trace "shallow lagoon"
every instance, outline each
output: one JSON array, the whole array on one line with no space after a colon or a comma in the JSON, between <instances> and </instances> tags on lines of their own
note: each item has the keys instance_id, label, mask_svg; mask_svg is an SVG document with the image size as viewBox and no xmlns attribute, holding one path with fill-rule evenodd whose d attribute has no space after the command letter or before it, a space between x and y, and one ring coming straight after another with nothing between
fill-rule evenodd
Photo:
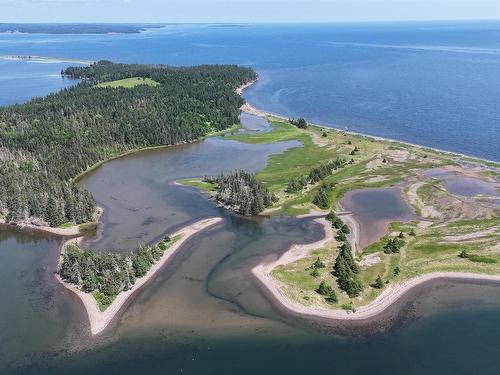
<instances>
[{"instance_id":1,"label":"shallow lagoon","mask_svg":"<svg viewBox=\"0 0 500 375\"><path fill-rule=\"evenodd\" d=\"M353 213L354 218L359 225L360 234L359 243L361 250L370 244L379 240L387 231L389 223L399 221L405 222L416 218L413 210L409 204L405 201L402 195L403 193L400 187L392 187L394 188L360 189L347 192L341 201L342 208Z\"/></svg>"},{"instance_id":2,"label":"shallow lagoon","mask_svg":"<svg viewBox=\"0 0 500 375\"><path fill-rule=\"evenodd\" d=\"M423 173L428 177L433 177L442 180L445 188L449 192L453 194L469 197L473 197L481 195L491 197L500 198L500 182L487 181L477 178L464 176L452 171L449 171L442 168L434 168Z\"/></svg>"}]
</instances>

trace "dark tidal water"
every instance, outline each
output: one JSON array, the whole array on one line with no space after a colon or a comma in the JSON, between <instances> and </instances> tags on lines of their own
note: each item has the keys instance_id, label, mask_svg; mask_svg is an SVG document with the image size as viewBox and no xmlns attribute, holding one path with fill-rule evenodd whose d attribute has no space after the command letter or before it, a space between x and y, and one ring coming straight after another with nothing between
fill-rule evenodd
<instances>
[{"instance_id":1,"label":"dark tidal water","mask_svg":"<svg viewBox=\"0 0 500 375\"><path fill-rule=\"evenodd\" d=\"M173 25L164 29L129 35L0 35L0 54L23 54L96 60L105 59L121 62L161 63L175 65L189 65L207 63L233 63L254 67L262 79L244 94L250 103L259 108L288 116L301 116L318 123L415 143L493 160L500 161L500 110L498 104L500 100L500 22L475 22L360 24L252 25L248 27L212 27L208 25ZM53 76L58 74L62 64L45 64L0 62L0 105L24 101L69 84ZM30 74L19 76L19 72L30 70Z\"/></svg>"},{"instance_id":2,"label":"dark tidal water","mask_svg":"<svg viewBox=\"0 0 500 375\"><path fill-rule=\"evenodd\" d=\"M89 239L87 243L102 249L124 250L134 246L139 242L148 242L194 220L219 214L225 219L222 223L191 239L153 281L137 295L124 312L102 336L90 337L87 319L79 300L55 281L54 275L61 239L38 233L23 232L11 227L0 227L0 373L25 374L137 374L300 374L333 370L349 374L373 373L402 374L475 374L496 374L499 366L500 287L493 285L438 281L412 291L379 319L355 324L324 322L304 319L284 312L263 294L250 273L250 268L265 257L285 250L293 243L309 243L322 236L322 228L310 220L283 217L249 219L236 216L216 207L195 189L177 186L171 183L174 179L224 171L239 167L257 170L265 166L266 156L296 145L290 142L271 145L246 145L217 137L194 144L142 152L106 163L81 181L107 211L97 239Z\"/></svg>"}]
</instances>

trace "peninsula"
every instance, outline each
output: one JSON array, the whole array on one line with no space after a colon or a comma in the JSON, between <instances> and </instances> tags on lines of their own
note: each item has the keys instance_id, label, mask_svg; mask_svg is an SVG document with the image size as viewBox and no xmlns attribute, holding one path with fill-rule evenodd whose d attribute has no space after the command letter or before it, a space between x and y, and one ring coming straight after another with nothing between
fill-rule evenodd
<instances>
[{"instance_id":1,"label":"peninsula","mask_svg":"<svg viewBox=\"0 0 500 375\"><path fill-rule=\"evenodd\" d=\"M261 286L271 292L275 300L289 310L299 314L337 319L365 319L379 314L412 287L436 278L487 280L500 281L500 164L390 140L376 138L309 124L303 119L287 119L260 111L246 104L243 109L268 118L273 130L264 133L248 132L225 138L251 143L267 143L297 139L302 145L271 157L267 167L256 175L257 179L275 198L270 206L263 211L263 215L317 216L313 219L324 228L325 237L316 243L293 246L279 256L267 258L251 270ZM199 179L179 180L183 184L214 191L215 187Z\"/></svg>"}]
</instances>

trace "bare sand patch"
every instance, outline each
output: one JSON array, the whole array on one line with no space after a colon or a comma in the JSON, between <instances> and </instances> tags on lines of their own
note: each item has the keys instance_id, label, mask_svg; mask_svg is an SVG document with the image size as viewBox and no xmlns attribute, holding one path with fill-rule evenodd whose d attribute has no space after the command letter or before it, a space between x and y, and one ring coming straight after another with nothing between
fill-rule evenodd
<instances>
[{"instance_id":1,"label":"bare sand patch","mask_svg":"<svg viewBox=\"0 0 500 375\"><path fill-rule=\"evenodd\" d=\"M383 176L375 176L366 180L366 183L374 183L381 182L387 180L387 177Z\"/></svg>"},{"instance_id":2,"label":"bare sand patch","mask_svg":"<svg viewBox=\"0 0 500 375\"><path fill-rule=\"evenodd\" d=\"M388 157L392 158L394 161L401 162L405 162L408 158L410 154L408 151L404 150L393 150L395 151L391 151L388 155Z\"/></svg>"},{"instance_id":3,"label":"bare sand patch","mask_svg":"<svg viewBox=\"0 0 500 375\"><path fill-rule=\"evenodd\" d=\"M408 200L410 204L419 209L422 217L434 219L439 219L443 217L442 213L437 210L434 206L425 204L418 195L417 192L418 189L426 183L421 181L410 185L406 191L406 195Z\"/></svg>"},{"instance_id":4,"label":"bare sand patch","mask_svg":"<svg viewBox=\"0 0 500 375\"><path fill-rule=\"evenodd\" d=\"M374 253L363 257L359 263L360 266L365 267L369 267L376 264L380 263L382 260L379 253Z\"/></svg>"},{"instance_id":5,"label":"bare sand patch","mask_svg":"<svg viewBox=\"0 0 500 375\"><path fill-rule=\"evenodd\" d=\"M445 236L443 238L444 241L449 242L457 242L471 240L478 239L484 237L486 237L492 234L494 234L499 230L496 228L490 228L490 229L483 231L459 235L455 235Z\"/></svg>"}]
</instances>

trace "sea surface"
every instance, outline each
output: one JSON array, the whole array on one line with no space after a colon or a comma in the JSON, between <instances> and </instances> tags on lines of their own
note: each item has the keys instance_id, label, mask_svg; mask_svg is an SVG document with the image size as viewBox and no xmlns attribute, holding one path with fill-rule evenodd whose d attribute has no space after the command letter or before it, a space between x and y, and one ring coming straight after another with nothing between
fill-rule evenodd
<instances>
[{"instance_id":1,"label":"sea surface","mask_svg":"<svg viewBox=\"0 0 500 375\"><path fill-rule=\"evenodd\" d=\"M305 319L283 311L258 287L249 270L265 258L277 256L293 243L311 243L323 235L321 227L311 220L286 217L244 219L217 207L196 189L173 184L175 179L215 174L241 168L257 171L265 167L268 156L299 145L294 141L267 145L250 145L217 137L195 143L136 153L104 164L79 181L92 192L105 213L95 237L88 238L84 243L100 250L129 251L140 242L149 243L189 223L208 216L221 216L224 221L188 241L174 258L148 286L138 294L122 314L102 335L90 338L87 317L79 300L55 280L61 238L0 225L0 374L14 374L274 374L340 373L345 374L498 374L500 343L500 286L492 284L438 280L412 290L378 321L338 324ZM345 57L347 47L366 57L366 67L389 61L391 53L420 56L443 53L443 59L463 58L480 59L485 54L442 51L445 38L449 45L494 49L497 24L469 24L275 26L269 25L233 28L201 26L177 26L137 35L66 36L62 35L0 35L0 53L58 56L73 58L173 63L232 62L255 66L263 80L245 94L253 104L274 111L293 115L304 113L310 120L315 107L330 101L331 109L316 112L327 122L341 100L362 100L340 94L343 85L336 85L335 73L356 66L357 59ZM14 77L8 72L17 72L17 79L0 80L1 104L12 104L73 84L56 76L64 63L43 64L0 60L0 77ZM324 48L320 41L345 38L366 44L370 38L380 43L422 43L433 34L434 44L442 46L437 52L360 46ZM485 137L478 150L497 152L498 126L493 136ZM266 124L250 116L241 117L252 131L268 131ZM462 137L448 135L440 148L461 148ZM485 120L475 124L482 131L470 132L480 138L487 127ZM444 130L438 126L424 138L428 141ZM323 86L340 91L334 101ZM275 95L281 85L296 89ZM396 138L397 126L383 122ZM453 96L449 89L432 99ZM493 86L498 77L494 74L486 80ZM388 210L384 215L398 215L402 212ZM453 81L469 81L458 74ZM27 89L37 79L36 91ZM301 70L302 88L296 87ZM313 83L322 95L314 96ZM384 92L370 100L383 100ZM377 125L358 122L369 129ZM373 53L384 54L390 54L373 59ZM401 85L398 94L406 90L406 85ZM414 135L424 136L423 128ZM267 102L266 95L277 100ZM418 126L430 128L430 122ZM492 95L500 95L490 87Z\"/></svg>"},{"instance_id":2,"label":"sea surface","mask_svg":"<svg viewBox=\"0 0 500 375\"><path fill-rule=\"evenodd\" d=\"M500 22L485 22L446 22L367 24L297 24L275 25L270 24L226 26L216 25L172 25L165 28L132 35L60 35L0 34L0 55L35 55L92 60L108 59L116 62L188 65L208 63L239 64L255 68L262 79L244 95L255 107L292 117L304 117L310 121L329 126L405 141L493 160L500 161L500 33ZM69 81L56 77L65 64L55 63L47 65L24 62L0 62L0 105L21 102L68 85Z\"/></svg>"}]
</instances>

